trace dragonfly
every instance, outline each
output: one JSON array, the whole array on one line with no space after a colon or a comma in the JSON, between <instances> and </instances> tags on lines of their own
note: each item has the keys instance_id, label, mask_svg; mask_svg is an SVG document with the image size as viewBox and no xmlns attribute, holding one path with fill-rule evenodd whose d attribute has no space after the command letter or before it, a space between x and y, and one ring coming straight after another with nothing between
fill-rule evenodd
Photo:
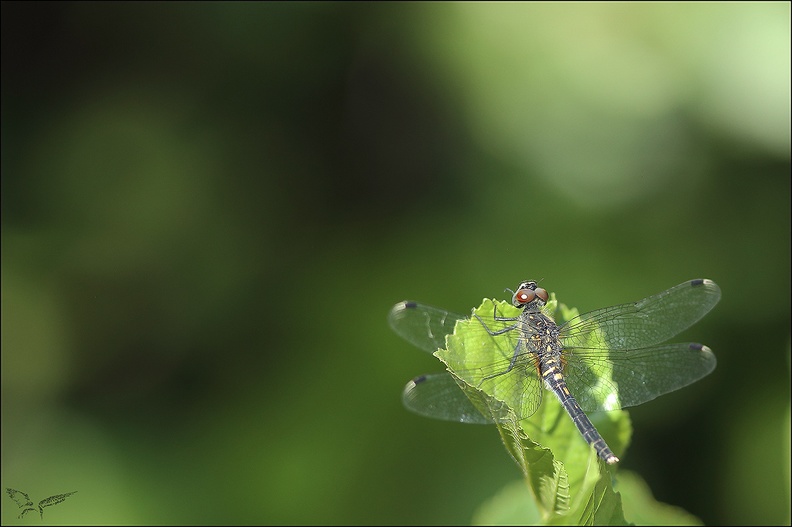
<instances>
[{"instance_id":1,"label":"dragonfly","mask_svg":"<svg viewBox=\"0 0 792 527\"><path fill-rule=\"evenodd\" d=\"M507 405L519 419L530 417L540 406L545 388L556 396L584 439L607 464L619 462L586 413L616 410L641 404L691 384L712 372L717 360L710 347L697 343L664 343L698 321L716 305L722 295L719 286L710 279L694 279L638 301L602 308L576 316L558 326L548 306L549 294L534 281L522 281L512 293L510 314L493 302L491 311L474 310L468 317L412 301L398 302L389 313L389 323L396 333L412 344L429 353L452 348L455 328L464 323L469 338L456 346L468 346L474 358L448 372L418 376L407 384L403 393L403 404L411 411L429 417L451 421L486 424L500 421L499 415L474 404L461 388L460 381L482 391Z\"/></svg>"}]
</instances>

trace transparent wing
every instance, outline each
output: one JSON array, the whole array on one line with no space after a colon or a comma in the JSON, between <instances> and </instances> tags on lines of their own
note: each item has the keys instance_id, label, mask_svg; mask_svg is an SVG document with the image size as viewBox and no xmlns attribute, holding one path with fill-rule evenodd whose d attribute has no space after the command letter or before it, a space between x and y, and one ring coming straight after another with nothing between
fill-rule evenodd
<instances>
[{"instance_id":1,"label":"transparent wing","mask_svg":"<svg viewBox=\"0 0 792 527\"><path fill-rule=\"evenodd\" d=\"M636 302L598 309L571 319L560 328L559 339L565 348L599 348L615 350L626 350L648 347L665 341L691 326L709 312L719 300L721 295L720 289L713 281L706 279L697 279L682 283L665 291Z\"/></svg>"},{"instance_id":2,"label":"transparent wing","mask_svg":"<svg viewBox=\"0 0 792 527\"><path fill-rule=\"evenodd\" d=\"M585 412L608 411L638 405L693 383L713 371L716 365L716 358L707 346L691 343L678 343L631 350L615 350L605 353L600 349L573 348L565 350L566 363L565 376L568 387Z\"/></svg>"},{"instance_id":3,"label":"transparent wing","mask_svg":"<svg viewBox=\"0 0 792 527\"><path fill-rule=\"evenodd\" d=\"M394 331L403 338L424 351L431 353L445 347L445 336L453 332L456 321L467 317L430 306L410 301L404 301L396 304L391 310L388 316L389 323Z\"/></svg>"},{"instance_id":4,"label":"transparent wing","mask_svg":"<svg viewBox=\"0 0 792 527\"><path fill-rule=\"evenodd\" d=\"M421 376L408 382L404 389L402 398L404 406L411 411L424 416L449 421L478 424L492 424L492 420L486 417L478 410L449 373L441 373Z\"/></svg>"}]
</instances>

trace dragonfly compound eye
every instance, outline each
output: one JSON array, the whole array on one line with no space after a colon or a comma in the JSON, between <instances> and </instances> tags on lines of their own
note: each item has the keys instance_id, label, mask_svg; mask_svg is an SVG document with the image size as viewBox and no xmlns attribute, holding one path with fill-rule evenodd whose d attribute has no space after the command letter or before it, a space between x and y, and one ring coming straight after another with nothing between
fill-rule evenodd
<instances>
[{"instance_id":1,"label":"dragonfly compound eye","mask_svg":"<svg viewBox=\"0 0 792 527\"><path fill-rule=\"evenodd\" d=\"M547 302L549 297L549 296L546 290L542 288L537 288L535 291L536 296L542 300L542 301Z\"/></svg>"},{"instance_id":2,"label":"dragonfly compound eye","mask_svg":"<svg viewBox=\"0 0 792 527\"><path fill-rule=\"evenodd\" d=\"M536 296L535 292L530 289L519 289L515 294L515 304L527 304L532 301L533 301Z\"/></svg>"}]
</instances>

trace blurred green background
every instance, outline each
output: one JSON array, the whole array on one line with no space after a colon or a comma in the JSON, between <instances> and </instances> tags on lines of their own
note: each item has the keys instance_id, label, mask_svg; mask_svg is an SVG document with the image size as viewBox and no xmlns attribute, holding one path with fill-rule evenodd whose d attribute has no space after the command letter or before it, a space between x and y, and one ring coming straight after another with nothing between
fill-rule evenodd
<instances>
[{"instance_id":1,"label":"blurred green background","mask_svg":"<svg viewBox=\"0 0 792 527\"><path fill-rule=\"evenodd\" d=\"M643 298L695 277L713 278L723 289L723 299L710 315L677 339L706 342L720 361L714 373L694 385L631 410L635 437L620 467L640 473L659 500L680 506L708 523L789 523L790 287L790 3L533 4L437 3L2 3L2 486L25 491L35 500L75 489L78 493L43 515L48 523L221 524L406 524L469 523L477 508L520 474L492 428L430 421L408 413L400 404L401 389L412 376L441 370L439 361L400 340L386 325L390 305L409 298L463 313L525 279L538 279L562 301L583 311ZM41 523L36 512L18 521L16 504L2 495L3 524Z\"/></svg>"}]
</instances>

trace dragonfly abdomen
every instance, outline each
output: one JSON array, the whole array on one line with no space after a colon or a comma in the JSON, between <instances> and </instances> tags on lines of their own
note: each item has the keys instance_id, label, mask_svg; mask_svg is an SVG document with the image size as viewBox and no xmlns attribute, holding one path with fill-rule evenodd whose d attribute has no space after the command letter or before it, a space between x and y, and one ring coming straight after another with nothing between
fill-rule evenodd
<instances>
[{"instance_id":1,"label":"dragonfly abdomen","mask_svg":"<svg viewBox=\"0 0 792 527\"><path fill-rule=\"evenodd\" d=\"M594 447L599 457L609 464L616 464L619 460L610 449L596 428L571 394L564 379L558 360L554 356L542 366L542 375L549 389L555 394L585 440Z\"/></svg>"}]
</instances>

